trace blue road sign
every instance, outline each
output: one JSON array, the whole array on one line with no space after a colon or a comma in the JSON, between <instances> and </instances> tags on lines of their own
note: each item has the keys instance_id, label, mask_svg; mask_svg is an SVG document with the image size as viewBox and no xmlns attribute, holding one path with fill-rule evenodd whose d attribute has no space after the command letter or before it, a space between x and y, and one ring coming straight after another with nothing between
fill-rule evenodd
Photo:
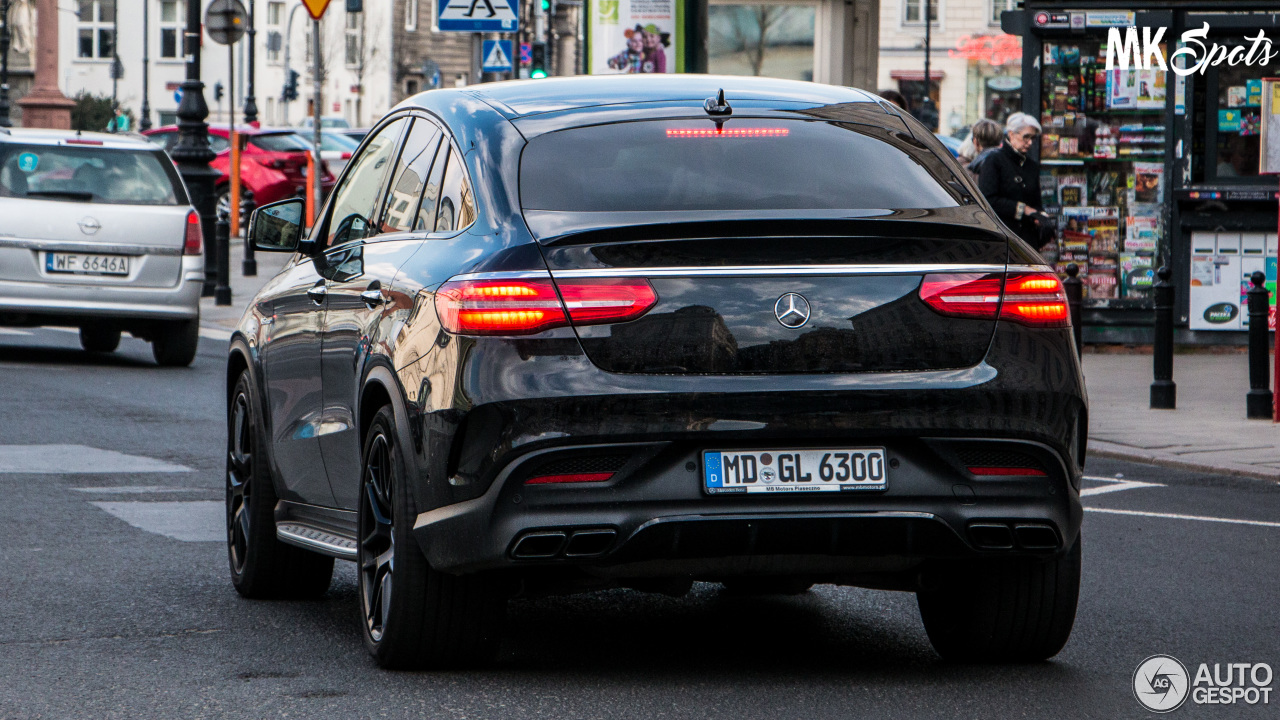
<instances>
[{"instance_id":1,"label":"blue road sign","mask_svg":"<svg viewBox=\"0 0 1280 720\"><path fill-rule=\"evenodd\" d=\"M182 91L180 87L174 91L174 95L173 95L175 103L180 104L182 99Z\"/></svg>"},{"instance_id":2,"label":"blue road sign","mask_svg":"<svg viewBox=\"0 0 1280 720\"><path fill-rule=\"evenodd\" d=\"M510 5L516 0L437 0L437 23L440 31L481 32L515 32L519 27L518 15ZM507 52L508 59L511 53Z\"/></svg>"},{"instance_id":3,"label":"blue road sign","mask_svg":"<svg viewBox=\"0 0 1280 720\"><path fill-rule=\"evenodd\" d=\"M513 68L512 58L513 50L512 40L484 40L482 46L482 71L487 72L511 72Z\"/></svg>"}]
</instances>

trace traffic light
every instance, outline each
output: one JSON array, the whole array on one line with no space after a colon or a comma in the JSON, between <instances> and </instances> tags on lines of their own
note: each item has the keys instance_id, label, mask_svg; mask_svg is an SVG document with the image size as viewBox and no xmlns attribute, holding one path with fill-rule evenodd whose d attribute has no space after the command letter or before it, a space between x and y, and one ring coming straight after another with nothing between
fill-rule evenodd
<instances>
[{"instance_id":1,"label":"traffic light","mask_svg":"<svg viewBox=\"0 0 1280 720\"><path fill-rule=\"evenodd\" d=\"M216 81L214 87L214 93L215 101L219 103L222 101L224 94L224 87L221 81Z\"/></svg>"},{"instance_id":2,"label":"traffic light","mask_svg":"<svg viewBox=\"0 0 1280 720\"><path fill-rule=\"evenodd\" d=\"M297 71L290 69L288 72L282 94L282 100L286 102L298 100L298 82L300 75Z\"/></svg>"},{"instance_id":3,"label":"traffic light","mask_svg":"<svg viewBox=\"0 0 1280 720\"><path fill-rule=\"evenodd\" d=\"M547 50L546 42L536 42L531 44L531 55L530 78L535 79L547 78L548 73L546 68Z\"/></svg>"},{"instance_id":4,"label":"traffic light","mask_svg":"<svg viewBox=\"0 0 1280 720\"><path fill-rule=\"evenodd\" d=\"M550 0L540 0L540 6L541 12L545 13L549 12L551 3L550 4Z\"/></svg>"}]
</instances>

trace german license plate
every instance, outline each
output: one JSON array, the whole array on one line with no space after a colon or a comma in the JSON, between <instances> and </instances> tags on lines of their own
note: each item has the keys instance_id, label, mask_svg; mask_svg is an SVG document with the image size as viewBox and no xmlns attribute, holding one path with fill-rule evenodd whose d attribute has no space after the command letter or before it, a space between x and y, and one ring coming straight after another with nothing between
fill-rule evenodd
<instances>
[{"instance_id":1,"label":"german license plate","mask_svg":"<svg viewBox=\"0 0 1280 720\"><path fill-rule=\"evenodd\" d=\"M129 275L129 256L49 252L46 255L46 271L54 273L65 273L99 275Z\"/></svg>"},{"instance_id":2,"label":"german license plate","mask_svg":"<svg viewBox=\"0 0 1280 720\"><path fill-rule=\"evenodd\" d=\"M884 448L845 448L847 449L728 451L707 451L703 453L704 489L710 494L731 493L829 492L854 491L878 491L887 489L887 472Z\"/></svg>"}]
</instances>

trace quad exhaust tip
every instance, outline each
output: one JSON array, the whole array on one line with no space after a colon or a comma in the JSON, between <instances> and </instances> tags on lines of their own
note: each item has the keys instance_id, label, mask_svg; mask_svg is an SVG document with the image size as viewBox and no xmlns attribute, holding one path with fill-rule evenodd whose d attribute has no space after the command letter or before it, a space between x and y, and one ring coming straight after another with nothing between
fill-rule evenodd
<instances>
[{"instance_id":1,"label":"quad exhaust tip","mask_svg":"<svg viewBox=\"0 0 1280 720\"><path fill-rule=\"evenodd\" d=\"M575 530L544 530L527 532L518 538L511 551L511 555L514 559L525 560L550 559L559 557L572 558L584 558L597 557L606 553L613 545L617 535L616 530L609 528L591 528Z\"/></svg>"},{"instance_id":2,"label":"quad exhaust tip","mask_svg":"<svg viewBox=\"0 0 1280 720\"><path fill-rule=\"evenodd\" d=\"M983 521L969 524L968 530L970 539L976 547L986 550L1010 550L1016 547L1023 550L1042 551L1057 550L1060 546L1058 535L1055 529L1050 525L1042 523L1012 523Z\"/></svg>"}]
</instances>

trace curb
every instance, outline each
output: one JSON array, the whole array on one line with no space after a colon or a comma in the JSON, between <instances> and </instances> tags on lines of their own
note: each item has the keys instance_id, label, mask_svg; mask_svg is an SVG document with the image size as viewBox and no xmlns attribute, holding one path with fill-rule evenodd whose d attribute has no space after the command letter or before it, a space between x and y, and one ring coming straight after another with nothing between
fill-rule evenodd
<instances>
[{"instance_id":1,"label":"curb","mask_svg":"<svg viewBox=\"0 0 1280 720\"><path fill-rule=\"evenodd\" d=\"M1091 439L1088 443L1087 453L1100 457L1140 462L1165 467L1256 479L1280 485L1280 469L1263 469L1250 465L1229 463L1217 464L1207 464L1184 459L1178 456L1109 442Z\"/></svg>"}]
</instances>

